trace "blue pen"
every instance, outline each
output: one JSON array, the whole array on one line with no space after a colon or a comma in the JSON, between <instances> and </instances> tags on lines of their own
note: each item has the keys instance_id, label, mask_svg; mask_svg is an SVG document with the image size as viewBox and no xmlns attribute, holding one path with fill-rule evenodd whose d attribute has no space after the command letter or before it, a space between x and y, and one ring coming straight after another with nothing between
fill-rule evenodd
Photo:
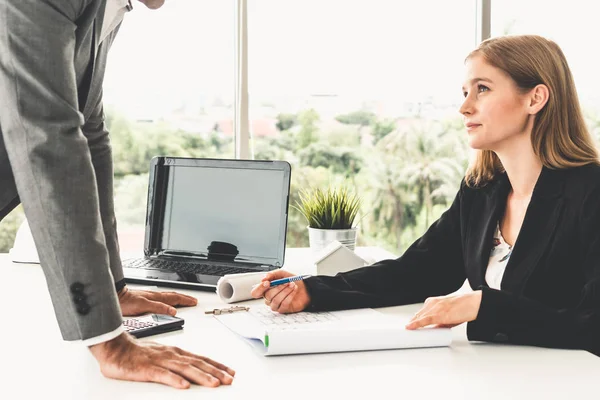
<instances>
[{"instance_id":1,"label":"blue pen","mask_svg":"<svg viewBox=\"0 0 600 400\"><path fill-rule=\"evenodd\" d=\"M300 275L296 276L290 277L274 280L270 282L270 287L272 287L296 281L303 280L311 276L309 275Z\"/></svg>"}]
</instances>

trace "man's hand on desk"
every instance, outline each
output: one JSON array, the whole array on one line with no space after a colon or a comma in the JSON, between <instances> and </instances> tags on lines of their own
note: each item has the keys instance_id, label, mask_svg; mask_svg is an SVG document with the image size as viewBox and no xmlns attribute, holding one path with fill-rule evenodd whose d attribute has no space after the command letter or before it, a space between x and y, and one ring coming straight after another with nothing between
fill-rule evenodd
<instances>
[{"instance_id":1,"label":"man's hand on desk","mask_svg":"<svg viewBox=\"0 0 600 400\"><path fill-rule=\"evenodd\" d=\"M90 350L99 363L102 374L108 378L123 380L160 383L182 389L189 388L191 383L212 387L231 384L235 371L208 358L196 355L175 347L137 340L127 333L124 333L110 341L90 346Z\"/></svg>"},{"instance_id":2,"label":"man's hand on desk","mask_svg":"<svg viewBox=\"0 0 600 400\"><path fill-rule=\"evenodd\" d=\"M406 326L407 329L412 330L432 325L439 327L453 327L462 323L472 321L476 319L480 308L482 293L481 289L470 293L428 298L425 302L424 306L416 313Z\"/></svg>"},{"instance_id":3,"label":"man's hand on desk","mask_svg":"<svg viewBox=\"0 0 600 400\"><path fill-rule=\"evenodd\" d=\"M152 313L172 315L176 314L175 306L193 306L197 305L197 299L193 297L173 292L159 292L136 290L130 290L126 285L118 294L119 301L123 316L133 316L148 313Z\"/></svg>"},{"instance_id":4,"label":"man's hand on desk","mask_svg":"<svg viewBox=\"0 0 600 400\"><path fill-rule=\"evenodd\" d=\"M306 289L304 282L300 281L283 284L270 288L270 281L283 278L294 276L291 272L280 270L270 272L262 279L261 283L254 288L251 293L252 297L257 298L264 297L265 303L274 311L281 313L293 313L303 311L310 303L310 297Z\"/></svg>"}]
</instances>

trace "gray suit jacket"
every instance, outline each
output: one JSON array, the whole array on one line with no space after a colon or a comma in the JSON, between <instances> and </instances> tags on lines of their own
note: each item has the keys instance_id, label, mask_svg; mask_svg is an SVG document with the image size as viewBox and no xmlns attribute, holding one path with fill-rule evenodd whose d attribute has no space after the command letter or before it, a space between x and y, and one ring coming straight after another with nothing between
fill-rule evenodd
<instances>
[{"instance_id":1,"label":"gray suit jacket","mask_svg":"<svg viewBox=\"0 0 600 400\"><path fill-rule=\"evenodd\" d=\"M63 338L67 340L87 339L115 330L122 320L114 283L124 278L119 256L113 201L113 177L112 154L102 106L102 85L107 55L114 33L99 46L98 41L107 0L0 0L0 220L22 201L36 245Z\"/></svg>"}]
</instances>

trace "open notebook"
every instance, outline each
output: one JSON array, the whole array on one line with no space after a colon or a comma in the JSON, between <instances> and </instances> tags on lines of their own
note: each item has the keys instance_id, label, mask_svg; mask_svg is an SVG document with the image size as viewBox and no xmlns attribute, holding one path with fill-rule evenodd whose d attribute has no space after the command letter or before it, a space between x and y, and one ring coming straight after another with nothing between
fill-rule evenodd
<instances>
[{"instance_id":1,"label":"open notebook","mask_svg":"<svg viewBox=\"0 0 600 400\"><path fill-rule=\"evenodd\" d=\"M448 328L428 328L409 332L404 327L410 318L385 315L372 309L364 309L330 312L309 313L305 312L284 315L273 312L264 305L250 307L249 311L215 316L218 320L265 356L276 355L356 351L449 346L452 340L452 331Z\"/></svg>"}]
</instances>

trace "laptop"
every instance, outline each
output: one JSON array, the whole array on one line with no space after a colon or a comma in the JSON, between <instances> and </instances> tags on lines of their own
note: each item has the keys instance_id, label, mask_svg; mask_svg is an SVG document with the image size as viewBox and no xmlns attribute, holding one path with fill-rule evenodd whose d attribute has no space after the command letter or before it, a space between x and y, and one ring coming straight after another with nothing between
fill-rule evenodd
<instances>
[{"instance_id":1,"label":"laptop","mask_svg":"<svg viewBox=\"0 0 600 400\"><path fill-rule=\"evenodd\" d=\"M156 157L152 160L150 170L143 258L124 260L123 265L126 282L209 290L215 290L218 279L224 275L229 274L276 270L284 264L291 170L290 164L283 161L253 161L245 160L163 157Z\"/></svg>"}]
</instances>

